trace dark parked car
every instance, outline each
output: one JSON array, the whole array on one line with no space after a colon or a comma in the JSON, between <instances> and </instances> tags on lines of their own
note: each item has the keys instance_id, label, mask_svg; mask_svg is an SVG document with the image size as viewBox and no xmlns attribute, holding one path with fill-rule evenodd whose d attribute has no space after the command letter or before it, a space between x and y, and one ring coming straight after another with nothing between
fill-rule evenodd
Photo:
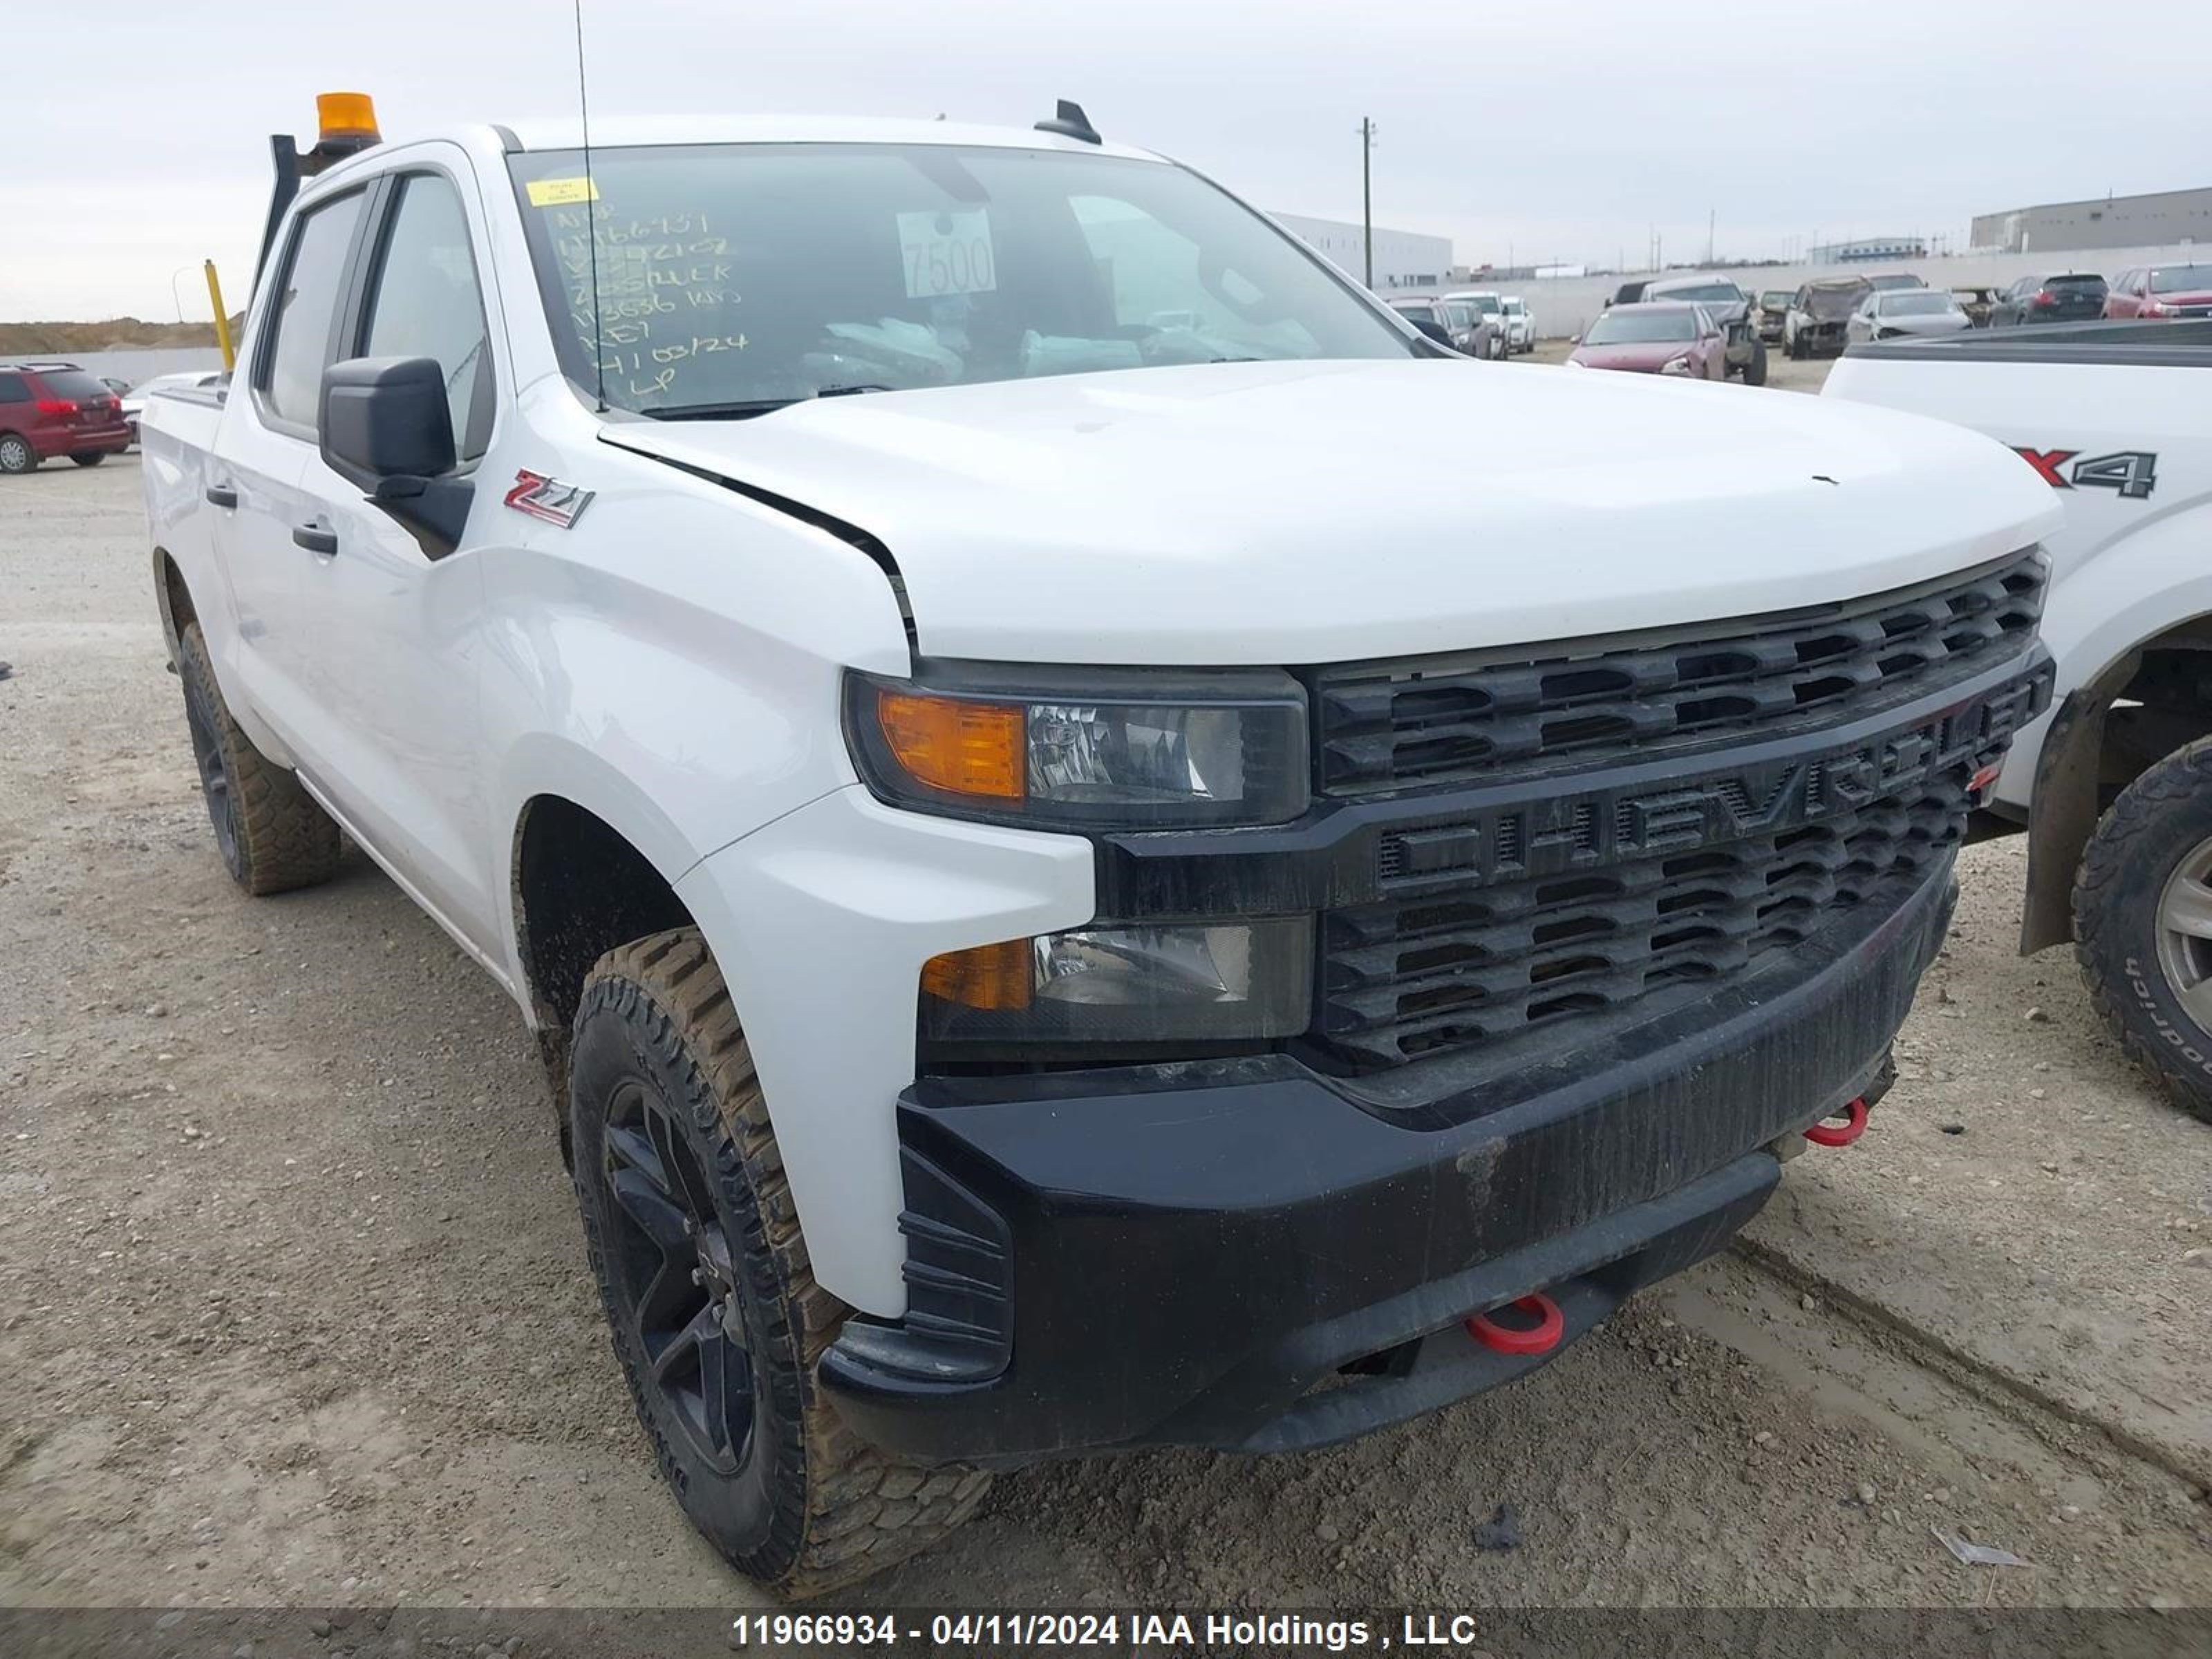
<instances>
[{"instance_id":1,"label":"dark parked car","mask_svg":"<svg viewBox=\"0 0 2212 1659\"><path fill-rule=\"evenodd\" d=\"M1865 279L1854 276L1808 283L1796 290L1784 320L1784 343L1787 355L1795 359L1805 359L1822 351L1840 351L1844 344L1848 319L1870 292L1875 291Z\"/></svg>"},{"instance_id":2,"label":"dark parked car","mask_svg":"<svg viewBox=\"0 0 2212 1659\"><path fill-rule=\"evenodd\" d=\"M1601 313L1567 359L1567 366L1724 381L1728 373L1728 333L1703 305L1686 301L1614 304Z\"/></svg>"},{"instance_id":3,"label":"dark parked car","mask_svg":"<svg viewBox=\"0 0 2212 1659\"><path fill-rule=\"evenodd\" d=\"M119 399L99 380L73 364L63 362L0 363L0 473L27 473L46 459L66 455L81 465L92 466L129 447L132 434L123 416Z\"/></svg>"},{"instance_id":4,"label":"dark parked car","mask_svg":"<svg viewBox=\"0 0 2212 1659\"><path fill-rule=\"evenodd\" d=\"M1385 301L1427 337L1469 356L1486 359L1504 356L1502 337L1498 326L1465 301L1443 299L1431 295L1399 295Z\"/></svg>"},{"instance_id":5,"label":"dark parked car","mask_svg":"<svg viewBox=\"0 0 2212 1659\"><path fill-rule=\"evenodd\" d=\"M1990 327L2090 320L2102 317L2108 290L2105 277L2094 273L2071 273L2023 277L2004 290L1991 307Z\"/></svg>"},{"instance_id":6,"label":"dark parked car","mask_svg":"<svg viewBox=\"0 0 2212 1659\"><path fill-rule=\"evenodd\" d=\"M2197 263L2136 268L2124 272L2112 283L2102 314L2114 319L2164 320L2212 317L2212 264Z\"/></svg>"},{"instance_id":7,"label":"dark parked car","mask_svg":"<svg viewBox=\"0 0 2212 1659\"><path fill-rule=\"evenodd\" d=\"M1607 303L1607 307L1642 302L1649 286L1659 278L1632 279L1620 283L1611 298Z\"/></svg>"}]
</instances>

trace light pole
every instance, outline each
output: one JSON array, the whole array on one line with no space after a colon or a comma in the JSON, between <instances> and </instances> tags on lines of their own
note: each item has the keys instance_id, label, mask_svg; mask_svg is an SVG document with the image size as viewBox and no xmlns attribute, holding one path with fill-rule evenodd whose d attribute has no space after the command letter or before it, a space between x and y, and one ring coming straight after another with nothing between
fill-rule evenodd
<instances>
[{"instance_id":1,"label":"light pole","mask_svg":"<svg viewBox=\"0 0 2212 1659\"><path fill-rule=\"evenodd\" d=\"M1370 160L1376 129L1370 118L1363 117L1360 127L1362 141L1364 279L1365 286L1371 291L1373 288L1371 193L1371 173Z\"/></svg>"},{"instance_id":2,"label":"light pole","mask_svg":"<svg viewBox=\"0 0 2212 1659\"><path fill-rule=\"evenodd\" d=\"M193 264L188 264L172 272L170 278L173 299L178 323L182 324L184 320L180 299L175 288L175 283L178 276L185 272L197 269Z\"/></svg>"}]
</instances>

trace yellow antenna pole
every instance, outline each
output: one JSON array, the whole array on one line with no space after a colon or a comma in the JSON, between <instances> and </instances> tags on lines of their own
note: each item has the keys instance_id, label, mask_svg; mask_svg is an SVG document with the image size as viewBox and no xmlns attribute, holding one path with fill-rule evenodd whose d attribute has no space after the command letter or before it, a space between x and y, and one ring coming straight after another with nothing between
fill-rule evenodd
<instances>
[{"instance_id":1,"label":"yellow antenna pole","mask_svg":"<svg viewBox=\"0 0 2212 1659\"><path fill-rule=\"evenodd\" d=\"M211 258L204 261L204 273L213 309L215 326L226 373L234 368L234 349L216 266Z\"/></svg>"}]
</instances>

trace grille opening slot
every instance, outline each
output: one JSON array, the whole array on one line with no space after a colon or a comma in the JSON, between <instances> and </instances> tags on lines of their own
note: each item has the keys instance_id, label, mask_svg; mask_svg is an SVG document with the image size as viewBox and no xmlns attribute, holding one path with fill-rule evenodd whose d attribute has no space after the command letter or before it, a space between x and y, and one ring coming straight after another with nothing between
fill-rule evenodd
<instances>
[{"instance_id":1,"label":"grille opening slot","mask_svg":"<svg viewBox=\"0 0 2212 1659\"><path fill-rule=\"evenodd\" d=\"M1596 876L1588 876L1549 883L1539 887L1534 896L1534 904L1540 908L1596 899L1611 899L1621 896L1621 885L1616 879Z\"/></svg>"},{"instance_id":2,"label":"grille opening slot","mask_svg":"<svg viewBox=\"0 0 2212 1659\"><path fill-rule=\"evenodd\" d=\"M1712 964L1691 959L1666 963L1655 967L1644 975L1644 984L1649 987L1675 981L1706 980L1716 977L1719 970Z\"/></svg>"},{"instance_id":3,"label":"grille opening slot","mask_svg":"<svg viewBox=\"0 0 2212 1659\"><path fill-rule=\"evenodd\" d=\"M1544 698L1564 701L1597 696L1622 696L1632 694L1637 687L1632 673L1621 668L1583 667L1544 674L1540 682L1540 693Z\"/></svg>"},{"instance_id":4,"label":"grille opening slot","mask_svg":"<svg viewBox=\"0 0 2212 1659\"><path fill-rule=\"evenodd\" d=\"M1670 881L1731 872L1736 867L1735 859L1730 853L1720 850L1706 850L1668 859L1660 867L1662 878Z\"/></svg>"},{"instance_id":5,"label":"grille opening slot","mask_svg":"<svg viewBox=\"0 0 2212 1659\"><path fill-rule=\"evenodd\" d=\"M1581 714L1546 720L1540 728L1544 748L1559 748L1633 735L1634 721L1626 714Z\"/></svg>"},{"instance_id":6,"label":"grille opening slot","mask_svg":"<svg viewBox=\"0 0 2212 1659\"><path fill-rule=\"evenodd\" d=\"M1800 827L1778 835L1772 843L1777 852L1786 852L1809 843L1826 843L1833 839L1832 831L1825 826L1817 823Z\"/></svg>"},{"instance_id":7,"label":"grille opening slot","mask_svg":"<svg viewBox=\"0 0 2212 1659\"><path fill-rule=\"evenodd\" d=\"M1480 986L1462 982L1432 988L1401 997L1397 1001L1398 1012L1402 1018L1477 1005L1487 1000L1489 994Z\"/></svg>"},{"instance_id":8,"label":"grille opening slot","mask_svg":"<svg viewBox=\"0 0 2212 1659\"><path fill-rule=\"evenodd\" d=\"M1799 707L1806 707L1846 695L1853 689L1854 682L1846 676L1832 675L1800 683L1793 688L1794 699Z\"/></svg>"},{"instance_id":9,"label":"grille opening slot","mask_svg":"<svg viewBox=\"0 0 2212 1659\"><path fill-rule=\"evenodd\" d=\"M1567 1015L1594 1012L1601 1010L1607 1006L1604 999L1592 993L1577 993L1530 1003L1527 1011L1527 1023L1533 1025Z\"/></svg>"},{"instance_id":10,"label":"grille opening slot","mask_svg":"<svg viewBox=\"0 0 2212 1659\"><path fill-rule=\"evenodd\" d=\"M1724 677L1755 675L1760 665L1759 656L1749 649L1713 649L1686 653L1678 659L1676 667L1678 683L1689 684Z\"/></svg>"},{"instance_id":11,"label":"grille opening slot","mask_svg":"<svg viewBox=\"0 0 2212 1659\"><path fill-rule=\"evenodd\" d=\"M1658 915L1663 918L1677 915L1687 911L1710 908L1717 908L1725 906L1729 901L1729 896L1717 888L1701 888L1688 891L1668 895L1659 900L1656 908Z\"/></svg>"},{"instance_id":12,"label":"grille opening slot","mask_svg":"<svg viewBox=\"0 0 2212 1659\"><path fill-rule=\"evenodd\" d=\"M1797 661L1802 665L1815 665L1848 653L1856 647L1857 641L1847 634L1832 634L1797 641L1795 648Z\"/></svg>"},{"instance_id":13,"label":"grille opening slot","mask_svg":"<svg viewBox=\"0 0 2212 1659\"><path fill-rule=\"evenodd\" d=\"M1400 954L1395 969L1400 976L1425 974L1445 969L1475 964L1491 957L1492 952L1475 941L1451 941Z\"/></svg>"},{"instance_id":14,"label":"grille opening slot","mask_svg":"<svg viewBox=\"0 0 2212 1659\"><path fill-rule=\"evenodd\" d=\"M1612 965L1601 957L1585 955L1531 963L1527 977L1531 985L1548 984L1568 979L1607 971Z\"/></svg>"},{"instance_id":15,"label":"grille opening slot","mask_svg":"<svg viewBox=\"0 0 2212 1659\"><path fill-rule=\"evenodd\" d=\"M1400 692L1392 697L1388 717L1397 726L1428 726L1441 721L1474 719L1488 714L1494 708L1494 698L1480 688L1447 685Z\"/></svg>"},{"instance_id":16,"label":"grille opening slot","mask_svg":"<svg viewBox=\"0 0 2212 1659\"><path fill-rule=\"evenodd\" d=\"M1658 953L1691 944L1725 942L1727 936L1723 930L1708 922L1654 934L1651 942L1653 951Z\"/></svg>"},{"instance_id":17,"label":"grille opening slot","mask_svg":"<svg viewBox=\"0 0 2212 1659\"><path fill-rule=\"evenodd\" d=\"M1677 704L1676 720L1679 728L1734 720L1749 720L1756 717L1759 706L1757 699L1745 695L1716 696Z\"/></svg>"},{"instance_id":18,"label":"grille opening slot","mask_svg":"<svg viewBox=\"0 0 2212 1659\"><path fill-rule=\"evenodd\" d=\"M1532 944L1536 946L1545 946L1586 938L1609 936L1618 932L1618 925L1610 919L1600 915L1586 914L1553 921L1536 927L1532 933Z\"/></svg>"}]
</instances>

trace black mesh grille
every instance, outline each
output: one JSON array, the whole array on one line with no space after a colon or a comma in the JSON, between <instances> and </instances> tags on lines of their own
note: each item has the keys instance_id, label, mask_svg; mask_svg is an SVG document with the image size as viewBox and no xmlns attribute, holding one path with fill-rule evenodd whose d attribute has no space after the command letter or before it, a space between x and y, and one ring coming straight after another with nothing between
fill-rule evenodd
<instances>
[{"instance_id":1,"label":"black mesh grille","mask_svg":"<svg viewBox=\"0 0 2212 1659\"><path fill-rule=\"evenodd\" d=\"M1615 1011L1662 988L1717 981L1800 943L1832 914L1899 892L1964 836L1968 809L1964 779L1926 780L1902 796L1783 831L1597 869L1337 909L1323 917L1321 1042L1355 1068L1399 1064L1442 1049L1501 1043L1550 1022Z\"/></svg>"},{"instance_id":2,"label":"black mesh grille","mask_svg":"<svg viewBox=\"0 0 2212 1659\"><path fill-rule=\"evenodd\" d=\"M1338 665L1316 671L1312 686L1322 792L1343 797L1480 780L1507 768L1517 777L1552 767L1598 766L1845 720L1935 691L2024 649L2039 621L2047 576L2041 556L2032 551L1967 580L1883 595L1824 611L1613 649L1517 662L1449 657Z\"/></svg>"}]
</instances>

